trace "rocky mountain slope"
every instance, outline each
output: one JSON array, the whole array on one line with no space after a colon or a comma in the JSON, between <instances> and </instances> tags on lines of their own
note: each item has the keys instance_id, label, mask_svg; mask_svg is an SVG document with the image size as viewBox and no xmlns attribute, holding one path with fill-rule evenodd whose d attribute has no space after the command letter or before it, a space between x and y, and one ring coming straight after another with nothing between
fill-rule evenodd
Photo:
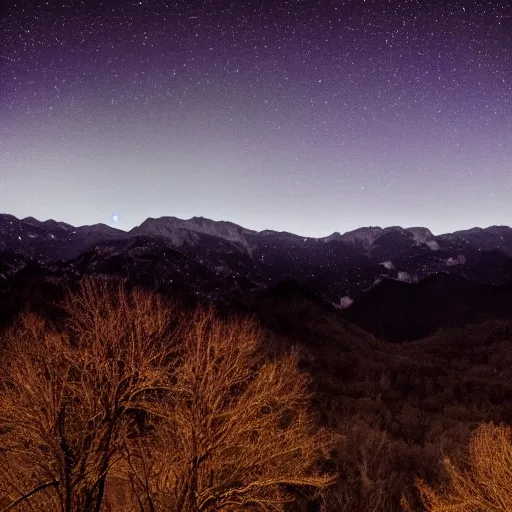
<instances>
[{"instance_id":1,"label":"rocky mountain slope","mask_svg":"<svg viewBox=\"0 0 512 512\"><path fill-rule=\"evenodd\" d=\"M377 335L390 339L410 339L430 333L438 326L463 325L469 321L508 314L507 303L510 291L506 284L512 277L512 229L505 226L473 229L435 236L427 228L367 227L342 234L337 233L321 238L302 237L294 234L269 230L258 232L231 223L196 217L186 220L173 217L149 218L128 233L102 224L76 227L52 220L40 221L33 218L18 219L10 215L0 215L0 288L6 288L19 272L39 271L51 275L70 275L95 274L120 276L144 285L216 300L243 302L248 294L274 286L283 281L297 281L326 301L339 307L350 306L345 313L351 320ZM416 319L414 326L407 319L412 316Z\"/></svg>"}]
</instances>

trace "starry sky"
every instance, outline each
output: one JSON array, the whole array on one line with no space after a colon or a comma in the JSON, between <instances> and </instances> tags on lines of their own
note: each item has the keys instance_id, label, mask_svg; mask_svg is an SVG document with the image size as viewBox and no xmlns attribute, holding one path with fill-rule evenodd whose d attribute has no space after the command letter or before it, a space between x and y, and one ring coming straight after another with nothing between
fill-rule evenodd
<instances>
[{"instance_id":1,"label":"starry sky","mask_svg":"<svg viewBox=\"0 0 512 512\"><path fill-rule=\"evenodd\" d=\"M235 222L249 228L284 230L307 236L321 236L369 225L427 226L436 234L470 227L512 223L512 4L507 0L317 0L75 1L3 1L0 14L0 211L21 217L52 218L74 224L110 223L127 230L150 216L204 217Z\"/></svg>"}]
</instances>

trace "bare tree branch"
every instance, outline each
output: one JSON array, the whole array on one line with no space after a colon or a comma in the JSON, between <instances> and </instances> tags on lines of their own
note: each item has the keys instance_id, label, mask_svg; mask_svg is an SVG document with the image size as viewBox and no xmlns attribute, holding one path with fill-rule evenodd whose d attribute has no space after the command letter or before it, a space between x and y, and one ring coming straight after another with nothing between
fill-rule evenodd
<instances>
[{"instance_id":1,"label":"bare tree branch","mask_svg":"<svg viewBox=\"0 0 512 512\"><path fill-rule=\"evenodd\" d=\"M188 321L189 329L180 334L180 364L175 370L176 388L180 389L165 406L167 410L166 420L159 420L155 433L145 444L132 447L143 463L133 465L132 470L150 468L149 491L139 486L139 492L151 497L156 511L190 512L239 509L245 505L265 510L281 510L284 503L294 500L293 488L322 489L334 481L334 475L321 471L320 464L332 442L332 435L315 425L309 410L309 378L297 369L297 360L293 354L275 361L267 361L262 349L263 335L254 322L246 319L219 320L212 311L199 311ZM144 481L141 474L133 480Z\"/></svg>"},{"instance_id":2,"label":"bare tree branch","mask_svg":"<svg viewBox=\"0 0 512 512\"><path fill-rule=\"evenodd\" d=\"M4 366L0 379L0 443L4 449L0 454L0 467L5 468L27 487L47 479L60 482L49 492L37 496L39 510L56 510L64 512L99 512L104 495L107 476L119 459L119 455L128 435L136 435L144 414L154 409L172 388L170 380L174 363L174 330L170 323L172 316L180 317L160 296L137 289L128 290L121 284L105 280L84 279L77 291L68 293L63 304L67 317L66 329L62 331L53 330L46 321L32 314L24 314L5 337ZM0 474L0 493L7 484Z\"/></svg>"},{"instance_id":3,"label":"bare tree branch","mask_svg":"<svg viewBox=\"0 0 512 512\"><path fill-rule=\"evenodd\" d=\"M58 481L54 480L52 481L43 483L39 485L27 493L17 499L12 503L0 512L7 512L15 507L23 501L28 499L32 496L48 487L53 486L58 486Z\"/></svg>"}]
</instances>

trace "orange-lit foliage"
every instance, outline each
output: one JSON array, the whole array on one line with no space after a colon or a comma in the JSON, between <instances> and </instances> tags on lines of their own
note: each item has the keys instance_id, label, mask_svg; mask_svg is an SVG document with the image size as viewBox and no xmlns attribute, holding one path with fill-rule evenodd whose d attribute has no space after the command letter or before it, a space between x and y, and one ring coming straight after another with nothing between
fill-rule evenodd
<instances>
[{"instance_id":1,"label":"orange-lit foliage","mask_svg":"<svg viewBox=\"0 0 512 512\"><path fill-rule=\"evenodd\" d=\"M425 509L432 512L510 512L512 508L512 427L490 425L481 425L477 430L470 441L468 459L456 461L445 459L444 464L448 479L447 485L439 489L435 489L422 482L417 483Z\"/></svg>"},{"instance_id":2,"label":"orange-lit foliage","mask_svg":"<svg viewBox=\"0 0 512 512\"><path fill-rule=\"evenodd\" d=\"M297 369L297 359L292 355L273 361L265 361L261 348L262 334L252 321L241 319L220 322L211 311L201 311L190 318L190 328L184 333L181 345L180 362L175 374L176 395L167 403L166 420L159 422L154 437L142 443L133 443L128 458L133 472L132 478L148 510L184 512L224 510L283 510L284 503L296 498L296 490L309 491L326 487L332 480L332 476L318 466L331 442L326 432L315 427L309 413L309 378Z\"/></svg>"},{"instance_id":3,"label":"orange-lit foliage","mask_svg":"<svg viewBox=\"0 0 512 512\"><path fill-rule=\"evenodd\" d=\"M262 352L262 333L251 320L220 321L211 310L185 315L159 296L104 280L86 279L63 300L65 319L58 328L36 314L24 313L0 341L0 510L64 512L136 511L140 512L259 509L282 510L284 503L295 499L297 489L304 493L327 486L334 478L320 465L331 443L331 435L315 426L309 413L309 378L298 370L294 355L272 360Z\"/></svg>"},{"instance_id":4,"label":"orange-lit foliage","mask_svg":"<svg viewBox=\"0 0 512 512\"><path fill-rule=\"evenodd\" d=\"M69 316L66 332L57 332L44 320L32 314L24 314L3 339L0 412L0 506L20 501L15 510L27 510L75 512L99 511L103 500L105 480L110 469L118 460L130 429L132 413L149 410L162 392L169 388L170 352L169 314L158 296L137 290L130 291L106 281L82 280L78 291L67 296L64 307Z\"/></svg>"}]
</instances>

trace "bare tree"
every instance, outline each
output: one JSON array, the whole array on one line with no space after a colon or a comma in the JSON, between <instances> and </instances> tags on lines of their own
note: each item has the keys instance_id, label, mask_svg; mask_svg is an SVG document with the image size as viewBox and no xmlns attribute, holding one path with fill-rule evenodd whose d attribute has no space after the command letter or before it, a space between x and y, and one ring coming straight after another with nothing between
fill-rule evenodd
<instances>
[{"instance_id":1,"label":"bare tree","mask_svg":"<svg viewBox=\"0 0 512 512\"><path fill-rule=\"evenodd\" d=\"M337 459L339 471L343 476L324 495L324 510L340 512L392 512L396 510L404 484L399 478L393 465L397 445L393 445L386 432L371 426L354 415L343 420L339 427L344 436Z\"/></svg>"},{"instance_id":2,"label":"bare tree","mask_svg":"<svg viewBox=\"0 0 512 512\"><path fill-rule=\"evenodd\" d=\"M173 363L172 331L169 321L169 310L158 295L137 290L127 291L122 285L103 280L84 279L77 292L69 293L63 306L68 314L67 329L58 331L50 327L46 321L32 314L23 314L17 324L4 338L4 360L0 382L0 501L0 505L19 510L41 510L69 512L99 512L103 501L106 477L117 461L129 433L134 431L136 415L150 410L170 388L169 377Z\"/></svg>"},{"instance_id":3,"label":"bare tree","mask_svg":"<svg viewBox=\"0 0 512 512\"><path fill-rule=\"evenodd\" d=\"M443 462L448 478L447 485L438 489L433 488L420 481L418 487L423 505L428 512L510 512L512 508L512 428L506 426L482 425L477 429L470 442L468 459L455 462L447 459Z\"/></svg>"},{"instance_id":4,"label":"bare tree","mask_svg":"<svg viewBox=\"0 0 512 512\"><path fill-rule=\"evenodd\" d=\"M132 443L127 459L131 469L131 477L146 510L183 512L245 510L283 510L284 503L295 500L297 489L308 490L321 489L333 482L333 475L321 470L320 463L332 441L328 433L315 425L309 411L309 378L298 370L296 357L292 355L273 361L266 360L262 351L262 334L253 321L245 319L218 320L212 311L200 311L190 319L188 329L182 333L180 364L175 372L175 386L179 391L167 402L156 430L150 441Z\"/></svg>"}]
</instances>

